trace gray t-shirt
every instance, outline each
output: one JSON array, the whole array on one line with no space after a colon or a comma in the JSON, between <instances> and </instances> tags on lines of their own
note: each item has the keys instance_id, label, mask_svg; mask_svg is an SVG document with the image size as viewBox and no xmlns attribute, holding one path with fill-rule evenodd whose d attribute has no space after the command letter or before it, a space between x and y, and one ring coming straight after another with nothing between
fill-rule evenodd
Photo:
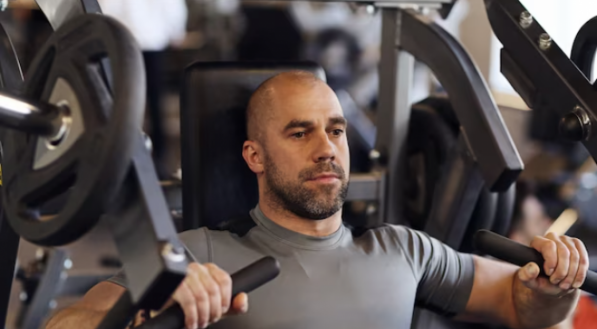
<instances>
[{"instance_id":1,"label":"gray t-shirt","mask_svg":"<svg viewBox=\"0 0 597 329\"><path fill-rule=\"evenodd\" d=\"M469 298L473 283L474 267L471 255L459 253L425 234L402 226L388 225L372 229L357 237L345 225L328 237L310 237L286 229L269 220L257 206L250 214L257 225L241 237L229 232L208 230L204 228L184 232L179 235L194 259L200 263L213 262L227 272L233 273L266 255L275 257L280 263L281 272L277 278L249 294L249 310L247 314L226 318L209 328L246 329L302 329L309 328L346 329L409 328L415 304L445 315L453 315L463 311ZM122 272L108 280L126 287L126 280Z\"/></svg>"}]
</instances>

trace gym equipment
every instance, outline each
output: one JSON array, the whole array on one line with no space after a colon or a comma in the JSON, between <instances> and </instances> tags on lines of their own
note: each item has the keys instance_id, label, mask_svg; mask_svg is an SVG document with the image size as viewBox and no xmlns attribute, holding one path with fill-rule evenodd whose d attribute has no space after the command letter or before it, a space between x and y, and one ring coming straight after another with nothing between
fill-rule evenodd
<instances>
[{"instance_id":1,"label":"gym equipment","mask_svg":"<svg viewBox=\"0 0 597 329\"><path fill-rule=\"evenodd\" d=\"M592 64L597 43L595 37L595 18L586 23L581 29L576 37L570 59L561 49L526 8L517 0L485 0L486 9L490 24L503 47L501 51L501 71L520 96L533 111L541 113L551 113L560 117L559 128L559 137L570 142L581 142L593 158L597 159L597 141L594 128L597 112L597 94L592 83ZM513 247L508 253L506 241L487 233L479 233L495 243L488 248L478 245L479 250L485 248L489 254L520 265L524 261L530 261L532 254L522 259L515 257L523 252ZM595 273L588 273L588 290L595 294Z\"/></svg>"},{"instance_id":2,"label":"gym equipment","mask_svg":"<svg viewBox=\"0 0 597 329\"><path fill-rule=\"evenodd\" d=\"M492 256L496 258L522 267L531 262L535 262L539 266L541 275L546 276L544 269L544 260L541 254L534 249L511 240L492 232L485 230L480 230L475 235L475 247L484 253ZM579 288L594 295L597 294L597 273L588 269L584 284Z\"/></svg>"},{"instance_id":3,"label":"gym equipment","mask_svg":"<svg viewBox=\"0 0 597 329\"><path fill-rule=\"evenodd\" d=\"M3 137L5 182L4 200L11 218L9 222L27 239L51 246L75 240L71 234L81 236L103 214L109 223L127 275L137 279L130 282L129 293L123 295L102 322L100 328L125 327L133 315L141 308L160 309L184 277L188 261L181 243L178 239L148 151L141 133L141 121L143 109L144 84L133 84L144 79L140 51L129 32L113 19L99 15L80 13L59 26L35 61L33 73L27 81L24 94L20 99L4 92L0 108L0 121L13 129L17 128L25 132L8 131ZM72 186L72 193L61 213L42 222L35 222L19 210L18 197L23 196L30 210L47 200L53 192L59 191L57 184ZM93 201L95 190L84 198L85 188L94 184L94 170L77 172L72 166L90 166L82 161L92 161L97 168L108 164L107 173L123 177L105 177L96 188L111 196L103 196L105 204L89 205L99 211L89 218L84 216L89 209L79 209L76 203L68 208L74 194L82 205ZM71 152L75 147L55 153L73 134L67 134L51 148L47 148L45 134L53 134L69 124L71 131L83 131L73 143L77 147L87 145L87 152ZM240 278L250 288L265 281L259 275L277 271L277 264L263 262L249 271L247 280ZM36 168L35 148L41 144L54 158L40 168ZM11 259L13 267L19 239L3 251L3 262ZM12 278L7 276L0 287L7 301ZM38 184L24 181L22 177L35 178L36 169L43 180ZM66 99L72 120L59 109ZM75 183L64 179L71 173L91 175L74 177ZM123 64L130 75L113 72L112 67L119 69ZM35 167L29 172L15 174L23 168L16 166ZM36 192L27 196L27 187ZM44 292L37 291L40 296L52 296ZM70 14L74 7L64 8ZM9 231L2 225L2 234ZM22 111L27 115L14 116ZM64 209L73 209L69 215ZM61 5L66 2L52 1ZM115 117L123 121L114 122ZM20 120L27 124L16 124Z\"/></svg>"},{"instance_id":4,"label":"gym equipment","mask_svg":"<svg viewBox=\"0 0 597 329\"><path fill-rule=\"evenodd\" d=\"M57 30L36 57L24 86L24 99L53 105L53 109L25 108L27 115L21 119L25 122L38 122L46 124L45 138L36 138L15 130L8 131L4 139L4 175L6 191L3 196L7 218L17 233L33 243L48 246L64 245L79 238L93 227L111 203L128 170L128 163L136 136L142 123L144 100L137 87L144 83L142 60L130 45L134 43L134 39L114 20L98 15L89 14L75 17ZM41 218L36 211L43 203L69 189L73 190L60 212L51 218ZM112 97L108 86L98 67L105 53L113 68ZM19 110L24 107L22 103L12 104L13 100L4 98L4 111L0 115L10 118L14 111L10 111L11 107ZM37 135L41 130L23 129Z\"/></svg>"},{"instance_id":5,"label":"gym equipment","mask_svg":"<svg viewBox=\"0 0 597 329\"><path fill-rule=\"evenodd\" d=\"M595 131L591 128L595 119L597 103L597 96L591 84L585 76L550 37L519 1L514 0L498 1L486 0L486 7L489 20L496 35L503 45L501 53L501 62L502 72L529 107L536 111L556 111L562 118L560 125L560 135L563 139L575 142L582 142L594 159L597 155L597 145L592 137ZM520 24L522 14L530 24Z\"/></svg>"},{"instance_id":6,"label":"gym equipment","mask_svg":"<svg viewBox=\"0 0 597 329\"><path fill-rule=\"evenodd\" d=\"M18 329L38 329L43 322L48 312L52 310L56 304L55 299L64 296L81 296L99 282L106 280L112 276L108 274L100 275L96 274L72 273L67 272L73 265L65 250L57 249L50 251L42 250L41 255L37 255L35 260L23 268L18 269L16 277L21 283L24 289L20 293L21 304L15 325Z\"/></svg>"},{"instance_id":7,"label":"gym equipment","mask_svg":"<svg viewBox=\"0 0 597 329\"><path fill-rule=\"evenodd\" d=\"M233 283L232 292L233 300L236 295L242 292L249 293L260 286L276 278L279 274L279 264L273 257L265 257L237 272L231 275ZM184 314L180 305L175 305L166 310L161 314L149 320L137 328L142 329L180 328L184 327Z\"/></svg>"}]
</instances>

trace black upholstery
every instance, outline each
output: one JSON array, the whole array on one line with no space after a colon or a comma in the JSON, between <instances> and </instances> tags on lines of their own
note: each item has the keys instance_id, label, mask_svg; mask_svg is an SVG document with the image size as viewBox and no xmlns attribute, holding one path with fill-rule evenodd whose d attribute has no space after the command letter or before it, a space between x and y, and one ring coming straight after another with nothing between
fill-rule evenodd
<instances>
[{"instance_id":1,"label":"black upholstery","mask_svg":"<svg viewBox=\"0 0 597 329\"><path fill-rule=\"evenodd\" d=\"M216 228L221 222L244 216L258 203L257 183L255 176L248 168L241 154L243 144L246 139L245 112L246 106L252 93L262 82L279 73L290 70L306 70L314 73L325 81L325 75L322 69L314 63L303 62L297 63L213 63L197 62L186 68L185 73L181 101L181 146L183 186L183 231L204 226Z\"/></svg>"}]
</instances>

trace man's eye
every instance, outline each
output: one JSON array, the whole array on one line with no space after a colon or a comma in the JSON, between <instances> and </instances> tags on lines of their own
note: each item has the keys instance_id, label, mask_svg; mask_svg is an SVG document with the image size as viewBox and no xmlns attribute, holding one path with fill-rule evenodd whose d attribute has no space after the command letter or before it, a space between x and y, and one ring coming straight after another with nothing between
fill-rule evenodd
<instances>
[{"instance_id":1,"label":"man's eye","mask_svg":"<svg viewBox=\"0 0 597 329\"><path fill-rule=\"evenodd\" d=\"M305 133L306 132L296 132L298 133L294 133L292 136L296 138L300 138L304 137Z\"/></svg>"},{"instance_id":2,"label":"man's eye","mask_svg":"<svg viewBox=\"0 0 597 329\"><path fill-rule=\"evenodd\" d=\"M345 132L341 129L335 129L334 131L333 129L333 134L337 136L338 136L344 133Z\"/></svg>"}]
</instances>

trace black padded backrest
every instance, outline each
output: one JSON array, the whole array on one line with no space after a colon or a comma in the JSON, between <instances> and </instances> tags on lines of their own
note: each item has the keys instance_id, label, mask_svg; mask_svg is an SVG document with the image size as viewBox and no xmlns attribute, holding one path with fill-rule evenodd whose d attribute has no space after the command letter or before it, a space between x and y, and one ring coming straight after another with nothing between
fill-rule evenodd
<instances>
[{"instance_id":1,"label":"black padded backrest","mask_svg":"<svg viewBox=\"0 0 597 329\"><path fill-rule=\"evenodd\" d=\"M325 81L324 70L317 65L309 62L289 63L249 63L197 62L186 68L181 99L181 146L183 193L183 231L204 226L215 228L221 222L244 216L258 203L258 192L255 174L250 171L241 154L246 135L245 113L247 104L254 90L263 82L274 75L291 70L303 70L312 72Z\"/></svg>"}]
</instances>

